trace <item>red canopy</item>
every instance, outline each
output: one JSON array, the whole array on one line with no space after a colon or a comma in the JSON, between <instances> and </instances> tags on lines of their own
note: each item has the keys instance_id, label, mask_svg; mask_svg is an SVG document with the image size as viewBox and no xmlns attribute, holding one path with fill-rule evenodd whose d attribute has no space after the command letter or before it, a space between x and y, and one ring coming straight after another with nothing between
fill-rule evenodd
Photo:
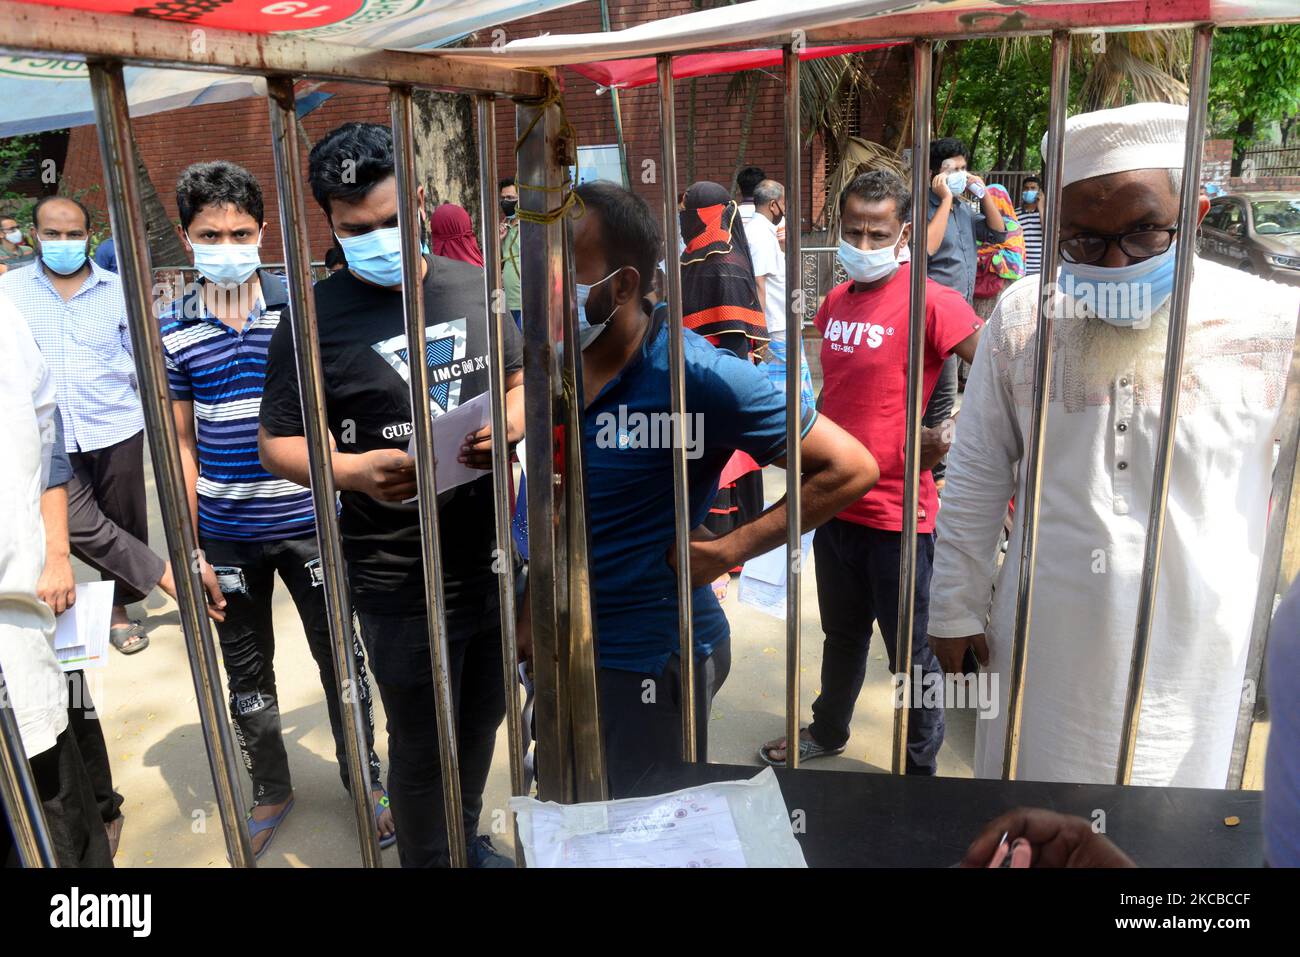
<instances>
[{"instance_id":1,"label":"red canopy","mask_svg":"<svg viewBox=\"0 0 1300 957\"><path fill-rule=\"evenodd\" d=\"M782 61L782 49L757 49L732 52L716 52L675 56L672 61L674 79L735 72L750 69L779 66ZM651 85L657 83L657 66L655 57L644 57L603 61L571 65L571 69L603 86L624 89ZM866 44L806 47L800 52L800 60L815 59L901 45L899 42Z\"/></svg>"}]
</instances>

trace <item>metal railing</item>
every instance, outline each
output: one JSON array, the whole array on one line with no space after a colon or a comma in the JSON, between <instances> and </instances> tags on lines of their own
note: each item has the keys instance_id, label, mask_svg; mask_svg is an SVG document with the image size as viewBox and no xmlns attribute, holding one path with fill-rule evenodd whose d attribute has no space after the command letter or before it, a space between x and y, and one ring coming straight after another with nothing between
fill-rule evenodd
<instances>
[{"instance_id":1,"label":"metal railing","mask_svg":"<svg viewBox=\"0 0 1300 957\"><path fill-rule=\"evenodd\" d=\"M544 800L603 799L607 790L597 688L582 435L583 400L570 228L552 206L566 187L570 152L552 70L527 71L440 59L437 55L375 51L208 29L204 55L194 57L183 24L0 2L0 51L88 58L98 134L139 382L203 735L229 858L237 866L254 866L239 798L238 774L197 563L151 292L154 282L133 162L122 68L125 64L249 73L266 77L295 350L339 699L345 711L346 762L353 782L369 782L351 646L351 616L342 560L306 230L300 144L294 119L293 78L304 76L373 81L389 86L402 237L404 323L412 354L423 355L425 322L415 185L411 91L424 85L476 95L485 250L497 245L492 96L515 97L523 261L524 375L539 793ZM1032 424L1026 443L1024 491L1016 509L1025 529L1019 561L1004 778L1015 778L1030 631L1039 503L1052 368L1053 316L1047 287L1057 267L1063 137L1068 96L1069 31L1053 30L1042 292L1037 304ZM427 367L414 360L410 377L428 630L450 851L453 865L466 863L450 683ZM1129 687L1117 780L1129 781L1157 581L1187 319L1192 244L1179 247L1162 400L1162 418ZM791 336L786 371L789 572L786 611L786 720L791 768L798 765L800 640L799 553L801 534L799 383L801 336ZM923 323L909 326L904 503L896 666L905 681L911 667L922 388ZM673 456L683 757L697 758L686 451L676 442ZM0 788L26 863L51 862L48 832L7 707L0 719ZM1188 234L1194 224L1212 25L1196 26L1190 89L1191 108L1180 224ZM787 276L789 323L803 323L836 274L822 265L832 247L802 248L797 232L788 235ZM490 335L495 530L500 548L509 523L503 342L498 330ZM931 39L913 41L913 208L926 209ZM667 249L677 248L676 152L671 53L659 54L663 213ZM1248 660L1248 677L1258 678L1286 515L1276 507L1270 521ZM783 97L787 190L799 196L799 57L785 39ZM680 417L687 413L679 261L669 256L671 408ZM1296 466L1299 359L1289 379L1284 419L1287 438L1275 479L1275 502L1287 502ZM506 700L515 706L513 583L507 572L499 586ZM368 788L352 788L362 863L380 864ZM926 314L924 230L913 230L910 315ZM1243 699L1228 786L1239 786L1253 712ZM904 771L908 707L896 708L891 763L895 774ZM488 256L483 319L496 330L497 258ZM512 792L523 791L517 714L509 733Z\"/></svg>"}]
</instances>

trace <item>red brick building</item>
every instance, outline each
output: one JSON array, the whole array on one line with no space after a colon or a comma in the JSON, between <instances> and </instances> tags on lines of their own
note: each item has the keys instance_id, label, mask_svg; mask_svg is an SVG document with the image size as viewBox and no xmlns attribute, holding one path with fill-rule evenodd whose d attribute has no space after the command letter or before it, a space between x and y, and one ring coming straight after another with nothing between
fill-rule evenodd
<instances>
[{"instance_id":1,"label":"red brick building","mask_svg":"<svg viewBox=\"0 0 1300 957\"><path fill-rule=\"evenodd\" d=\"M267 106L262 100L249 99L141 117L131 122L142 156L170 216L176 216L172 187L184 166L202 160L231 159L251 169L266 189L268 232L263 244L269 251L281 247ZM744 98L728 103L729 76L700 77L695 85L694 179L709 179L729 186L739 165L758 165L775 179L785 181L780 68L758 75L759 92L747 124ZM659 182L642 182L643 160L660 160L657 86L621 93L623 126L632 188L653 203L659 203ZM343 122L354 120L388 123L387 94L382 88L328 83L319 89L334 95L303 118L304 127L313 141ZM609 95L597 93L596 84L570 69L561 69L566 111L582 146L617 144ZM69 191L83 190L85 200L103 210L103 197L94 187L103 180L94 127L82 127L71 131L62 187ZM503 25L508 38L565 33L600 32L600 2L588 1ZM608 4L612 30L691 12L692 0L613 0ZM801 216L805 230L821 211L824 190L825 152L816 139L803 149ZM865 53L873 59L878 101L893 97L908 83L908 48L902 47ZM691 80L677 80L678 182L688 186ZM499 176L514 175L514 106L507 100L498 105ZM308 204L313 258L322 258L331 241L328 226L314 204ZM885 108L864 102L861 135L879 140Z\"/></svg>"}]
</instances>

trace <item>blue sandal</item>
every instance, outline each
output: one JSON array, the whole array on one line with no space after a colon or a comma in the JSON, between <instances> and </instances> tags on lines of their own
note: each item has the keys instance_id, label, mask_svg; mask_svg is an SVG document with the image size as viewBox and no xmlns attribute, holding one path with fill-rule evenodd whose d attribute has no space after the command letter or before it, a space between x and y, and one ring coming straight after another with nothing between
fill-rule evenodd
<instances>
[{"instance_id":1,"label":"blue sandal","mask_svg":"<svg viewBox=\"0 0 1300 957\"><path fill-rule=\"evenodd\" d=\"M384 790L380 799L372 804L377 832L378 830L379 816L385 811L391 812L391 804L388 793ZM392 833L386 836L381 836L379 842L379 848L385 849L394 845L397 839L395 828Z\"/></svg>"},{"instance_id":2,"label":"blue sandal","mask_svg":"<svg viewBox=\"0 0 1300 957\"><path fill-rule=\"evenodd\" d=\"M261 848L255 854L255 859L260 859L269 849L274 840L278 829L294 806L295 799L292 797L281 812L275 816L262 821L254 820L250 814L247 820L250 841L259 834L269 830L272 834Z\"/></svg>"}]
</instances>

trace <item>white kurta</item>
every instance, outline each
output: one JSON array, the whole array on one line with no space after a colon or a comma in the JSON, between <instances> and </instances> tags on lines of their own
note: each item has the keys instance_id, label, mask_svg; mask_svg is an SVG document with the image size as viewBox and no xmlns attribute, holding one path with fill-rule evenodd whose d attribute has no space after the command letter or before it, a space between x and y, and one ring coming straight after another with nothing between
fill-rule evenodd
<instances>
[{"instance_id":1,"label":"white kurta","mask_svg":"<svg viewBox=\"0 0 1300 957\"><path fill-rule=\"evenodd\" d=\"M67 725L67 694L65 681L52 648L55 620L50 608L36 597L36 587L45 559L45 537L38 501L45 488L54 436L55 383L22 317L7 299L0 296L0 422L4 422L5 448L0 457L0 663L25 750L30 758L51 748Z\"/></svg>"},{"instance_id":2,"label":"white kurta","mask_svg":"<svg viewBox=\"0 0 1300 957\"><path fill-rule=\"evenodd\" d=\"M1132 783L1223 788L1226 781L1262 553L1278 419L1300 311L1300 289L1269 283L1219 264L1196 260L1157 599ZM1112 783L1117 763L1159 427L1168 305L1146 330L1118 329L1097 320L1065 315L1057 319L1041 489L1035 587L1024 694L1019 779ZM996 717L977 720L975 774L995 778L1001 771L1022 522L1017 518L1004 565L996 569L996 547L1009 498L1023 501L1022 455L1030 426L1038 278L1029 276L1008 289L985 327L961 408L938 521L929 610L929 633L943 638L986 632L999 700Z\"/></svg>"}]
</instances>

